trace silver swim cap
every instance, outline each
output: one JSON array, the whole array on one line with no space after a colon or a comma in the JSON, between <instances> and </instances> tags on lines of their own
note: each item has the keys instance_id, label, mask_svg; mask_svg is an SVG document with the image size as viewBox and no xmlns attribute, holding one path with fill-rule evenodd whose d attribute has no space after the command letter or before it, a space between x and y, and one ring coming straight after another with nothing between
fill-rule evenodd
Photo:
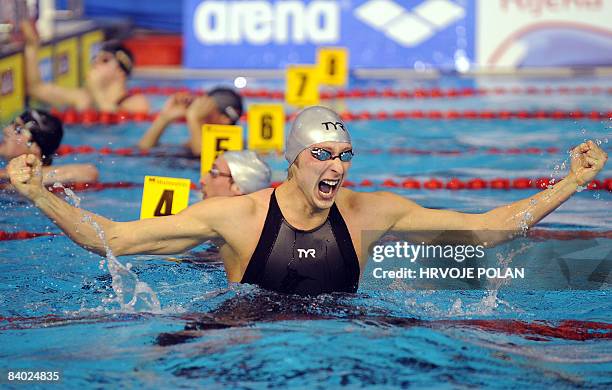
<instances>
[{"instance_id":1,"label":"silver swim cap","mask_svg":"<svg viewBox=\"0 0 612 390\"><path fill-rule=\"evenodd\" d=\"M267 164L259 158L255 152L247 150L241 151L228 151L223 153L222 156L228 164L233 180L244 194L251 193L270 186L271 178L271 171Z\"/></svg>"},{"instance_id":2,"label":"silver swim cap","mask_svg":"<svg viewBox=\"0 0 612 390\"><path fill-rule=\"evenodd\" d=\"M297 115L292 125L291 130L287 138L286 145L285 157L289 163L291 165L302 151L314 144L330 141L333 142L343 142L352 143L346 126L338 114L331 109L321 106L313 106L305 109Z\"/></svg>"}]
</instances>

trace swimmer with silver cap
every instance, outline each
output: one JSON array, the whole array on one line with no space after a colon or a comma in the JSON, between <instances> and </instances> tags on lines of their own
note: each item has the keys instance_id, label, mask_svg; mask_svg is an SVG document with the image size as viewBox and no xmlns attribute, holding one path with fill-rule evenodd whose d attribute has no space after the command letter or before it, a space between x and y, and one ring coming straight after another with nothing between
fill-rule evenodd
<instances>
[{"instance_id":1,"label":"swimmer with silver cap","mask_svg":"<svg viewBox=\"0 0 612 390\"><path fill-rule=\"evenodd\" d=\"M307 195L308 203L321 209L329 209L348 171L353 155L351 140L348 128L339 115L331 109L321 106L314 106L301 111L294 121L286 141L285 159L290 163L288 179L296 183L302 192L314 195L311 197ZM304 156L301 160L297 159L305 150Z\"/></svg>"},{"instance_id":2,"label":"swimmer with silver cap","mask_svg":"<svg viewBox=\"0 0 612 390\"><path fill-rule=\"evenodd\" d=\"M266 188L270 187L271 171L269 167L255 152L248 150L240 151L227 151L217 157L209 171L200 181L203 197L208 198L218 196L235 196L248 194Z\"/></svg>"},{"instance_id":3,"label":"swimmer with silver cap","mask_svg":"<svg viewBox=\"0 0 612 390\"><path fill-rule=\"evenodd\" d=\"M454 244L491 245L508 240L509 231L521 234L525 226L531 227L563 203L582 186L590 182L603 169L608 155L592 140L573 148L569 174L554 186L525 199L501 206L487 212L475 214L425 208L402 196L391 192L360 192L341 187L352 164L352 144L347 127L338 114L329 109L317 106L304 109L296 118L287 140L286 157L290 165L288 178L274 189L265 188L243 196L207 198L176 215L128 222L116 222L91 213L85 214L111 238L108 244L115 255L180 253L208 240L218 241L228 281L254 284L266 289L282 293L308 295L336 292L355 292L370 256L366 248L371 248L387 232L401 232L421 242L424 231L463 231L448 238ZM71 238L80 245L103 256L108 248L91 223L82 223L84 210L74 207L45 189L36 173L41 164L33 154L12 159L8 169L12 183Z\"/></svg>"}]
</instances>

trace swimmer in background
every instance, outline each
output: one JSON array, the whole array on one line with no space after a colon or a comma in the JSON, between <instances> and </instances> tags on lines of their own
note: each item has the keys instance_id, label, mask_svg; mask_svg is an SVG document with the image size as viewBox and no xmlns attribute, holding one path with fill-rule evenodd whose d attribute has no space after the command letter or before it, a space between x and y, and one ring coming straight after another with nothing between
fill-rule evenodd
<instances>
[{"instance_id":1,"label":"swimmer in background","mask_svg":"<svg viewBox=\"0 0 612 390\"><path fill-rule=\"evenodd\" d=\"M52 166L52 157L61 143L63 135L63 129L61 121L54 116L42 110L31 110L24 112L3 129L3 140L0 144L0 157L7 160L26 154L33 154L42 160L43 185L48 185L58 182L65 184L79 182L95 182L98 177L98 171L96 167L90 164L71 164ZM6 187L9 183L1 184L3 180L8 181L8 175L5 169L0 169L0 189Z\"/></svg>"},{"instance_id":2,"label":"swimmer in background","mask_svg":"<svg viewBox=\"0 0 612 390\"><path fill-rule=\"evenodd\" d=\"M118 42L110 41L103 44L99 52L93 60L91 67L86 77L85 86L81 88L71 88L43 82L41 78L38 66L38 51L40 44L38 36L32 23L24 21L21 25L25 40L25 56L26 92L28 96L41 102L56 106L69 106L78 110L95 109L100 111L109 112L125 111L130 112L148 112L150 108L148 99L142 94L129 94L127 86L127 80L131 73L134 62L132 53Z\"/></svg>"},{"instance_id":3,"label":"swimmer in background","mask_svg":"<svg viewBox=\"0 0 612 390\"><path fill-rule=\"evenodd\" d=\"M189 93L179 92L169 97L154 122L140 140L137 146L143 150L147 150L157 145L160 138L169 124L177 120L186 118L189 135L189 139L185 146L193 156L201 156L201 129L203 124L209 124L232 125L238 122L243 111L243 104L241 96L233 90L228 88L215 88L206 95L199 97Z\"/></svg>"},{"instance_id":4,"label":"swimmer in background","mask_svg":"<svg viewBox=\"0 0 612 390\"><path fill-rule=\"evenodd\" d=\"M487 233L486 239L491 245L508 240L508 232L521 233L525 227L531 227L566 201L581 187L589 183L603 169L608 155L592 141L584 142L572 150L569 174L555 185L532 196L479 214L425 208L404 197L388 192L358 192L341 186L347 177L353 156L352 143L348 129L338 114L328 108L316 106L303 110L295 119L287 139L285 156L290 166L287 179L275 189L265 189L243 196L206 199L191 206L176 215L128 222L116 222L73 206L41 187L40 162L34 155L22 156L11 161L8 169L12 183L74 241L86 249L105 256L107 246L117 255L181 253L208 240L219 240L228 281L252 284L277 292L304 295L313 295L335 292L355 293L369 257L363 248L368 248L387 232L456 231L478 234ZM475 240L467 234L457 237L455 244L472 244ZM92 221L105 232L108 242L103 242L93 225L84 220ZM366 230L377 234L362 235Z\"/></svg>"},{"instance_id":5,"label":"swimmer in background","mask_svg":"<svg viewBox=\"0 0 612 390\"><path fill-rule=\"evenodd\" d=\"M200 180L202 194L205 199L221 196L227 197L244 195L270 187L271 181L271 169L255 152L248 150L241 151L228 151L218 156L215 160L211 169Z\"/></svg>"}]
</instances>

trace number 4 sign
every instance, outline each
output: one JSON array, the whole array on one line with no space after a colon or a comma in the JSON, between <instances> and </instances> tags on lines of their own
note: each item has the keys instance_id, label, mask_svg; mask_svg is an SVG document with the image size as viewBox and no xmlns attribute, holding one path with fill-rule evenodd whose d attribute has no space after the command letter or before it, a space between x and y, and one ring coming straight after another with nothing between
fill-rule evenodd
<instances>
[{"instance_id":1,"label":"number 4 sign","mask_svg":"<svg viewBox=\"0 0 612 390\"><path fill-rule=\"evenodd\" d=\"M172 178L152 176L145 176L140 218L143 219L177 214L188 206L189 195L191 184L189 179Z\"/></svg>"},{"instance_id":2,"label":"number 4 sign","mask_svg":"<svg viewBox=\"0 0 612 390\"><path fill-rule=\"evenodd\" d=\"M284 150L284 145L285 115L283 105L279 104L271 104L269 105L250 105L248 112L248 149L260 151L265 151L276 150L280 151Z\"/></svg>"}]
</instances>

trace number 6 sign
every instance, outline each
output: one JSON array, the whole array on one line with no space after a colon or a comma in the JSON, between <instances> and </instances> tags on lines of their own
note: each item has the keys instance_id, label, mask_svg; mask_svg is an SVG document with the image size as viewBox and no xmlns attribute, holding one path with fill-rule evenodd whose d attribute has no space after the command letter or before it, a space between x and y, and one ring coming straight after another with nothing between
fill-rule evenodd
<instances>
[{"instance_id":1,"label":"number 6 sign","mask_svg":"<svg viewBox=\"0 0 612 390\"><path fill-rule=\"evenodd\" d=\"M285 114L282 104L271 104L269 105L253 105L249 106L248 115L248 149L260 151L268 151L273 150L282 151L284 147Z\"/></svg>"}]
</instances>

